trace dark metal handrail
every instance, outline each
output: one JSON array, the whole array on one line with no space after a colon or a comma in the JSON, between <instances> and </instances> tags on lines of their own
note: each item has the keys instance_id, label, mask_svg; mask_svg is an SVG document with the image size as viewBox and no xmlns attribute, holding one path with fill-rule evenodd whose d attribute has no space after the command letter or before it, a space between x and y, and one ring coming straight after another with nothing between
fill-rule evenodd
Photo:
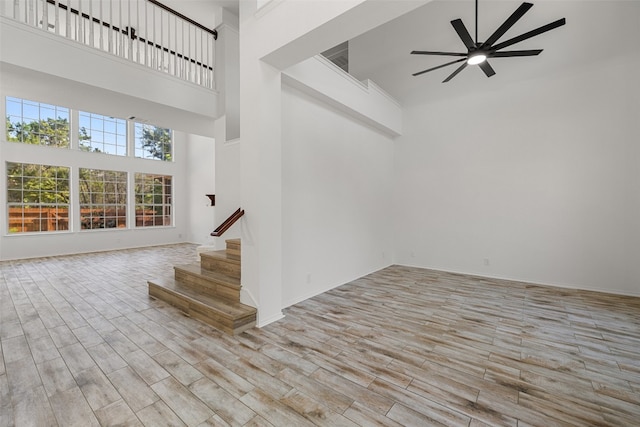
<instances>
[{"instance_id":1,"label":"dark metal handrail","mask_svg":"<svg viewBox=\"0 0 640 427\"><path fill-rule=\"evenodd\" d=\"M219 237L233 225L234 225L236 221L240 219L244 214L244 210L238 208L235 212L230 215L222 224L213 231L210 235L215 237Z\"/></svg>"}]
</instances>

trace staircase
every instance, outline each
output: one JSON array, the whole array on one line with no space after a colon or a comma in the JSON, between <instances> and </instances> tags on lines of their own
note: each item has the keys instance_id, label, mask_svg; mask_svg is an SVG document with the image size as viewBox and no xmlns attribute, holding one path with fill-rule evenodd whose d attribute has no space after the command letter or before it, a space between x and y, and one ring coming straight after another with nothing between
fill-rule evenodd
<instances>
[{"instance_id":1,"label":"staircase","mask_svg":"<svg viewBox=\"0 0 640 427\"><path fill-rule=\"evenodd\" d=\"M148 282L149 295L166 302L180 309L190 316L209 324L230 335L235 335L255 326L256 320L256 309L247 305L240 303L240 274L241 270L240 245L240 239L226 240L226 250L208 252L200 254L200 264L193 264L174 266L175 277L167 279L155 279Z\"/></svg>"}]
</instances>

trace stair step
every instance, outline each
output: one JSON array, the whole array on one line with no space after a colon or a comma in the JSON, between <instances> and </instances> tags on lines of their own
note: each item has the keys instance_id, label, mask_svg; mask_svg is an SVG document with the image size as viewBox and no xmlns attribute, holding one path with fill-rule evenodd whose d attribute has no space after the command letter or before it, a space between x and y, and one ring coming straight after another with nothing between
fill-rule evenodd
<instances>
[{"instance_id":1,"label":"stair step","mask_svg":"<svg viewBox=\"0 0 640 427\"><path fill-rule=\"evenodd\" d=\"M240 260L241 258L241 240L239 239L229 239L225 241L226 243L226 251L228 256L233 259Z\"/></svg>"},{"instance_id":2,"label":"stair step","mask_svg":"<svg viewBox=\"0 0 640 427\"><path fill-rule=\"evenodd\" d=\"M234 278L240 279L241 271L241 265L240 260L229 257L226 250L221 250L217 251L202 252L200 255L201 263L202 268L219 272Z\"/></svg>"},{"instance_id":3,"label":"stair step","mask_svg":"<svg viewBox=\"0 0 640 427\"><path fill-rule=\"evenodd\" d=\"M256 309L241 303L212 297L194 289L189 285L173 279L156 279L148 282L149 295L166 302L178 308L191 317L200 320L229 334L236 335L255 326L256 322Z\"/></svg>"},{"instance_id":4,"label":"stair step","mask_svg":"<svg viewBox=\"0 0 640 427\"><path fill-rule=\"evenodd\" d=\"M175 276L175 280L182 283L203 294L215 297L224 298L232 301L239 302L241 285L239 279L220 272L208 270L204 268L199 264L189 264L187 265L180 265L174 266Z\"/></svg>"}]
</instances>

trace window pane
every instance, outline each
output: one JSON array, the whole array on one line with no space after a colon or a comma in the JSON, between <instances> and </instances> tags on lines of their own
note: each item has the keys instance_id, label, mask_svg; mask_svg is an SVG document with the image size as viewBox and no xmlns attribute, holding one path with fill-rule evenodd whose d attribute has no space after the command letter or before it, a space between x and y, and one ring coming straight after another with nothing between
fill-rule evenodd
<instances>
[{"instance_id":1,"label":"window pane","mask_svg":"<svg viewBox=\"0 0 640 427\"><path fill-rule=\"evenodd\" d=\"M172 133L171 129L162 128L147 124L135 123L135 156L141 158L168 161L172 161Z\"/></svg>"},{"instance_id":2,"label":"window pane","mask_svg":"<svg viewBox=\"0 0 640 427\"><path fill-rule=\"evenodd\" d=\"M69 168L56 166L6 162L6 171L8 187L7 195L8 227L9 233L62 231L68 230L69 198L68 187Z\"/></svg>"},{"instance_id":3,"label":"window pane","mask_svg":"<svg viewBox=\"0 0 640 427\"><path fill-rule=\"evenodd\" d=\"M172 225L172 208L171 190L172 176L136 173L135 178L136 220L136 227L164 226L168 226Z\"/></svg>"},{"instance_id":4,"label":"window pane","mask_svg":"<svg viewBox=\"0 0 640 427\"><path fill-rule=\"evenodd\" d=\"M126 172L79 168L80 203L81 229L86 230L112 228L126 228L127 195L126 191L127 177Z\"/></svg>"},{"instance_id":5,"label":"window pane","mask_svg":"<svg viewBox=\"0 0 640 427\"><path fill-rule=\"evenodd\" d=\"M116 155L126 155L126 120L115 118L93 113L85 112L80 111L79 114L79 146L81 150Z\"/></svg>"},{"instance_id":6,"label":"window pane","mask_svg":"<svg viewBox=\"0 0 640 427\"><path fill-rule=\"evenodd\" d=\"M69 109L62 107L25 100L17 98L7 97L6 102L7 119L6 134L7 141L64 148L68 148L70 139L69 116Z\"/></svg>"}]
</instances>

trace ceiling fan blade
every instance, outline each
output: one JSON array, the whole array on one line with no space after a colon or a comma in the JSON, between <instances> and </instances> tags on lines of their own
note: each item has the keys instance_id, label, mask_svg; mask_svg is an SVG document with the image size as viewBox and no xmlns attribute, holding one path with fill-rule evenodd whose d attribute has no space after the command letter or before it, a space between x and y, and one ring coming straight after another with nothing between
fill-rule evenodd
<instances>
[{"instance_id":1,"label":"ceiling fan blade","mask_svg":"<svg viewBox=\"0 0 640 427\"><path fill-rule=\"evenodd\" d=\"M538 35L556 28L566 24L566 18L562 18L558 20L513 38L492 47L493 50L498 50L512 45Z\"/></svg>"},{"instance_id":2,"label":"ceiling fan blade","mask_svg":"<svg viewBox=\"0 0 640 427\"><path fill-rule=\"evenodd\" d=\"M451 21L451 23L458 35L465 45L469 50L476 50L476 45L465 26L460 18L455 20Z\"/></svg>"},{"instance_id":3,"label":"ceiling fan blade","mask_svg":"<svg viewBox=\"0 0 640 427\"><path fill-rule=\"evenodd\" d=\"M487 77L490 77L496 74L494 70L487 61L481 62L483 63L478 64Z\"/></svg>"},{"instance_id":4,"label":"ceiling fan blade","mask_svg":"<svg viewBox=\"0 0 640 427\"><path fill-rule=\"evenodd\" d=\"M466 68L467 64L465 61L458 69L457 69L442 82L444 83L448 82L465 68Z\"/></svg>"},{"instance_id":5,"label":"ceiling fan blade","mask_svg":"<svg viewBox=\"0 0 640 427\"><path fill-rule=\"evenodd\" d=\"M507 57L530 56L535 56L541 53L544 49L539 49L535 50L524 50L508 51L496 52L489 54L489 57L496 58Z\"/></svg>"},{"instance_id":6,"label":"ceiling fan blade","mask_svg":"<svg viewBox=\"0 0 640 427\"><path fill-rule=\"evenodd\" d=\"M465 57L469 54L465 53L448 52L430 51L415 51L415 50L411 52L411 54L426 55L433 55L452 56L456 56Z\"/></svg>"},{"instance_id":7,"label":"ceiling fan blade","mask_svg":"<svg viewBox=\"0 0 640 427\"><path fill-rule=\"evenodd\" d=\"M521 4L511 16L483 43L483 46L489 47L494 43L512 27L534 4L524 2L526 3Z\"/></svg>"},{"instance_id":8,"label":"ceiling fan blade","mask_svg":"<svg viewBox=\"0 0 640 427\"><path fill-rule=\"evenodd\" d=\"M423 70L423 71L412 74L413 76L417 76L434 70L439 69L452 64L457 63L464 61L466 61L466 57L461 59L457 60L446 63L429 69Z\"/></svg>"}]
</instances>

